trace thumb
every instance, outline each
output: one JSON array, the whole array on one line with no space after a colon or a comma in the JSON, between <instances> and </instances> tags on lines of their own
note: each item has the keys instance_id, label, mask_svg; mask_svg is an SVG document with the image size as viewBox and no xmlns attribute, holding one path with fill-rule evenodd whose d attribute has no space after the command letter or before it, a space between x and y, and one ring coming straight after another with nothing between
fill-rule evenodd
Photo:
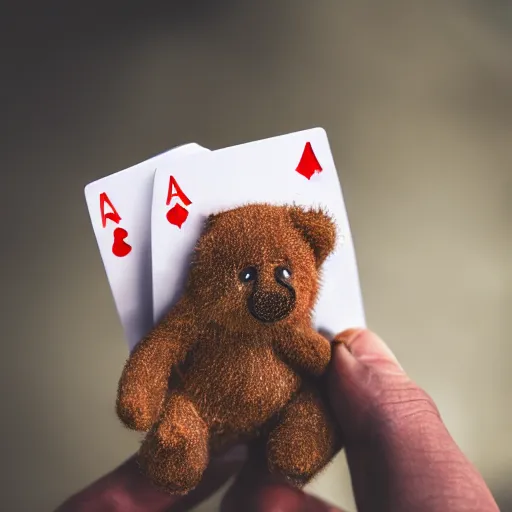
<instances>
[{"instance_id":1,"label":"thumb","mask_svg":"<svg viewBox=\"0 0 512 512\"><path fill-rule=\"evenodd\" d=\"M341 428L356 501L359 512L382 511L473 511L498 511L496 505L481 476L461 452L443 424L436 406L427 393L411 381L388 346L376 334L364 329L344 331L335 338L329 376L329 390L331 406Z\"/></svg>"},{"instance_id":2,"label":"thumb","mask_svg":"<svg viewBox=\"0 0 512 512\"><path fill-rule=\"evenodd\" d=\"M350 329L334 337L331 367L329 375L329 391L333 409L348 441L353 435L358 436L368 433L368 429L373 429L376 422L383 422L400 414L401 404L425 409L438 416L437 407L424 391L412 383L391 350L381 338L371 331L364 329ZM408 413L414 412L408 409Z\"/></svg>"}]
</instances>

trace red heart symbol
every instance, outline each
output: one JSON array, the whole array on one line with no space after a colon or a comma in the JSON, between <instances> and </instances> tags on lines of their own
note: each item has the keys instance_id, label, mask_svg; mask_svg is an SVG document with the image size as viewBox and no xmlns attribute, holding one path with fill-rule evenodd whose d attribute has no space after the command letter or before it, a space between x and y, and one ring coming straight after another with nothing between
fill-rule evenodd
<instances>
[{"instance_id":1,"label":"red heart symbol","mask_svg":"<svg viewBox=\"0 0 512 512\"><path fill-rule=\"evenodd\" d=\"M113 234L114 238L112 249L113 254L118 257L123 257L127 255L131 252L132 248L130 245L125 242L125 238L128 236L128 232L124 229L119 227L114 230Z\"/></svg>"}]
</instances>

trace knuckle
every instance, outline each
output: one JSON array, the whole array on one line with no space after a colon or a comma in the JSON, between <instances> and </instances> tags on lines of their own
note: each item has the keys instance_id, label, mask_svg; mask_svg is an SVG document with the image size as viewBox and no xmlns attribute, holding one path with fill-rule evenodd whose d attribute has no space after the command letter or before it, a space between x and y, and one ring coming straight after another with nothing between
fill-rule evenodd
<instances>
[{"instance_id":1,"label":"knuckle","mask_svg":"<svg viewBox=\"0 0 512 512\"><path fill-rule=\"evenodd\" d=\"M425 421L440 420L440 415L437 407L433 400L427 392L410 381L396 385L380 389L372 408L372 412L378 421L378 423L393 427L399 427L411 422L416 422L421 419L425 418Z\"/></svg>"},{"instance_id":2,"label":"knuckle","mask_svg":"<svg viewBox=\"0 0 512 512\"><path fill-rule=\"evenodd\" d=\"M362 441L370 437L392 434L394 432L413 429L420 423L426 428L436 425L441 421L439 412L436 405L428 393L417 385L403 372L397 373L382 372L366 365L362 365L357 368L357 374L351 380L349 393L347 393L345 414L350 416L351 421L346 433L356 441Z\"/></svg>"}]
</instances>

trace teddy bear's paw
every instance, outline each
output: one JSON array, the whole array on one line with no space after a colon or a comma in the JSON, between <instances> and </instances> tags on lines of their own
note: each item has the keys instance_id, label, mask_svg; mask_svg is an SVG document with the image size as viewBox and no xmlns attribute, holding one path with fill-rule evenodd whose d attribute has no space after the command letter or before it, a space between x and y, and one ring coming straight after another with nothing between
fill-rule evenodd
<instances>
[{"instance_id":1,"label":"teddy bear's paw","mask_svg":"<svg viewBox=\"0 0 512 512\"><path fill-rule=\"evenodd\" d=\"M189 431L171 427L165 431L157 426L148 436L141 446L139 453L139 463L143 470L156 486L178 495L186 494L198 485L208 464L208 451L207 436L201 435L196 431Z\"/></svg>"},{"instance_id":2,"label":"teddy bear's paw","mask_svg":"<svg viewBox=\"0 0 512 512\"><path fill-rule=\"evenodd\" d=\"M288 442L283 440L278 447L275 442L270 446L267 453L268 463L271 473L275 473L280 475L293 485L300 488L308 483L325 464L325 456L314 449L308 453L308 443L303 441L302 447L291 439Z\"/></svg>"},{"instance_id":3,"label":"teddy bear's paw","mask_svg":"<svg viewBox=\"0 0 512 512\"><path fill-rule=\"evenodd\" d=\"M307 483L328 464L336 452L337 445L337 436L327 411L317 397L308 392L303 392L283 411L280 421L276 427L270 432L267 444L267 456L269 468L272 472L279 473L293 484L300 487Z\"/></svg>"},{"instance_id":4,"label":"teddy bear's paw","mask_svg":"<svg viewBox=\"0 0 512 512\"><path fill-rule=\"evenodd\" d=\"M317 354L313 364L312 371L313 375L322 375L326 370L330 362L331 358L331 343L320 334L316 334L314 342L317 349Z\"/></svg>"},{"instance_id":5,"label":"teddy bear's paw","mask_svg":"<svg viewBox=\"0 0 512 512\"><path fill-rule=\"evenodd\" d=\"M154 422L154 417L155 415L152 408L147 405L145 405L139 400L131 400L127 398L119 399L118 398L116 410L119 418L125 426L133 430L141 432L146 432L150 429Z\"/></svg>"},{"instance_id":6,"label":"teddy bear's paw","mask_svg":"<svg viewBox=\"0 0 512 512\"><path fill-rule=\"evenodd\" d=\"M208 441L209 437L208 427L198 414L195 407L185 394L177 393L172 393L167 400L159 422L152 427L141 447L139 453L141 466L152 481L158 486L166 489L174 494L185 494L197 486L209 461Z\"/></svg>"}]
</instances>

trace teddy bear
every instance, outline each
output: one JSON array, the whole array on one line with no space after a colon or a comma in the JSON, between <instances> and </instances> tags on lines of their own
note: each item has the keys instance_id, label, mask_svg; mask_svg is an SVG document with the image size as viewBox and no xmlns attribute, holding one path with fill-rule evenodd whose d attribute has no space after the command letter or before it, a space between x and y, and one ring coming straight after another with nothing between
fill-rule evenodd
<instances>
[{"instance_id":1,"label":"teddy bear","mask_svg":"<svg viewBox=\"0 0 512 512\"><path fill-rule=\"evenodd\" d=\"M116 407L119 418L128 428L147 433L138 452L139 465L155 485L174 494L186 494L198 485L211 457L238 443L246 443L263 438L269 471L282 474L292 485L303 486L328 464L340 448L339 435L319 385L319 380L330 362L331 348L329 341L312 328L312 314L319 288L321 265L335 247L336 229L333 220L321 209L263 204L248 204L209 216L195 248L183 293L167 315L136 347L125 364L119 383Z\"/></svg>"}]
</instances>

